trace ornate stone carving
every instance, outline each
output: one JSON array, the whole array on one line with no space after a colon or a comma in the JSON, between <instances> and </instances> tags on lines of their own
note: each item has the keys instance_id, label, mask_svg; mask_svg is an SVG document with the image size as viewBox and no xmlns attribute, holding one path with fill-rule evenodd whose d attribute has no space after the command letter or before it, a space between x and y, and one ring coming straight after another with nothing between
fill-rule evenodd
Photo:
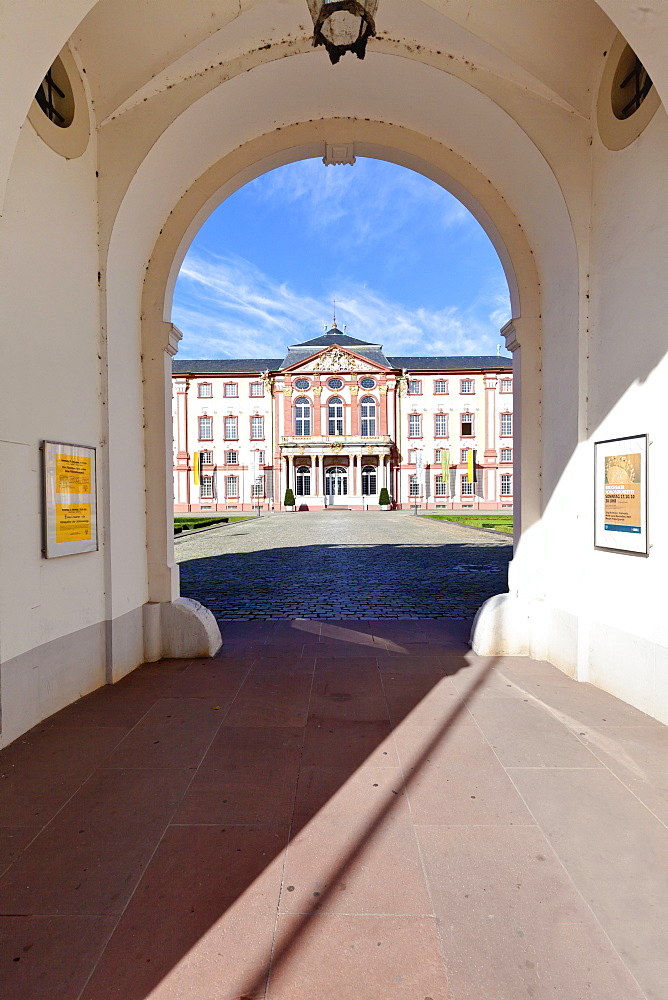
<instances>
[{"instance_id":1,"label":"ornate stone carving","mask_svg":"<svg viewBox=\"0 0 668 1000\"><path fill-rule=\"evenodd\" d=\"M293 390L292 386L286 386L283 391L284 392L284 396L289 397L293 396Z\"/></svg>"},{"instance_id":2,"label":"ornate stone carving","mask_svg":"<svg viewBox=\"0 0 668 1000\"><path fill-rule=\"evenodd\" d=\"M407 384L408 380L407 375L407 368L402 368L402 373L397 383L398 387L398 395L402 397L406 395L407 391Z\"/></svg>"},{"instance_id":3,"label":"ornate stone carving","mask_svg":"<svg viewBox=\"0 0 668 1000\"><path fill-rule=\"evenodd\" d=\"M383 385L379 386L379 393L382 395L386 395L388 391L388 386L386 385Z\"/></svg>"},{"instance_id":4,"label":"ornate stone carving","mask_svg":"<svg viewBox=\"0 0 668 1000\"><path fill-rule=\"evenodd\" d=\"M319 397L322 395L323 387L321 386L314 386L313 389L313 393L315 397Z\"/></svg>"},{"instance_id":5,"label":"ornate stone carving","mask_svg":"<svg viewBox=\"0 0 668 1000\"><path fill-rule=\"evenodd\" d=\"M350 370L358 370L360 367L358 360L348 353L337 347L334 347L322 354L314 365L314 370L319 371L336 372Z\"/></svg>"},{"instance_id":6,"label":"ornate stone carving","mask_svg":"<svg viewBox=\"0 0 668 1000\"><path fill-rule=\"evenodd\" d=\"M269 373L268 369L260 373L260 378L264 384L266 390L270 396L273 396L273 380Z\"/></svg>"},{"instance_id":7,"label":"ornate stone carving","mask_svg":"<svg viewBox=\"0 0 668 1000\"><path fill-rule=\"evenodd\" d=\"M359 386L354 385L350 387L350 392L352 396L354 396L358 395L359 391Z\"/></svg>"}]
</instances>

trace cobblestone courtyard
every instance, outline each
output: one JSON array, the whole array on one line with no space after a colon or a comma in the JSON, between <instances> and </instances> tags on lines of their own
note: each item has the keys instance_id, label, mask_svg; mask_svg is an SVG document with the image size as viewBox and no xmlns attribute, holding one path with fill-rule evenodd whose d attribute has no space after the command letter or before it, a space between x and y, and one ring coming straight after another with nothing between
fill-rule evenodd
<instances>
[{"instance_id":1,"label":"cobblestone courtyard","mask_svg":"<svg viewBox=\"0 0 668 1000\"><path fill-rule=\"evenodd\" d=\"M198 599L221 620L328 619L381 619L432 618L471 619L486 598L507 590L507 567L513 550L510 538L399 512L350 512L278 514L225 526L176 541L176 558L180 564L182 596Z\"/></svg>"}]
</instances>

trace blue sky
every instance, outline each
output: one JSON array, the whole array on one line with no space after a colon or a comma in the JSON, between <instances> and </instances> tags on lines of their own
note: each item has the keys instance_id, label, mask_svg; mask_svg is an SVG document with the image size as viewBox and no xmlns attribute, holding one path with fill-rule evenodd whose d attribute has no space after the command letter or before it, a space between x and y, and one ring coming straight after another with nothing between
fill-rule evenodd
<instances>
[{"instance_id":1,"label":"blue sky","mask_svg":"<svg viewBox=\"0 0 668 1000\"><path fill-rule=\"evenodd\" d=\"M421 355L496 354L500 327L511 317L505 277L494 248L473 216L448 192L420 175L391 163L359 158L354 166L326 166L319 160L306 160L271 171L237 191L214 212L198 233L184 261L175 290L172 320L184 334L179 353L180 358L282 358L288 345L316 337L331 325L334 297L339 328L346 326L349 335L383 344L388 354Z\"/></svg>"}]
</instances>

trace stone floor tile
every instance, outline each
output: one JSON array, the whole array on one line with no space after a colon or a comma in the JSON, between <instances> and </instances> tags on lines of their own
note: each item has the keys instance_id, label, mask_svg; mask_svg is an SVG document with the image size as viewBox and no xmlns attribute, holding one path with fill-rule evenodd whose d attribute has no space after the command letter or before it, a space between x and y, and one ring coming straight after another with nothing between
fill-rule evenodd
<instances>
[{"instance_id":1,"label":"stone floor tile","mask_svg":"<svg viewBox=\"0 0 668 1000\"><path fill-rule=\"evenodd\" d=\"M372 797L360 797L358 813L339 816L324 809L292 837L287 853L280 907L282 913L305 913L309 912L340 913L432 914L432 907L423 874L413 828L406 809L401 806L401 796L390 791L380 796L378 804ZM395 801L399 804L398 812L394 812Z\"/></svg>"},{"instance_id":2,"label":"stone floor tile","mask_svg":"<svg viewBox=\"0 0 668 1000\"><path fill-rule=\"evenodd\" d=\"M105 761L105 766L123 768L194 768L199 764L223 720L224 712L219 711L213 698L170 698L161 698Z\"/></svg>"},{"instance_id":3,"label":"stone floor tile","mask_svg":"<svg viewBox=\"0 0 668 1000\"><path fill-rule=\"evenodd\" d=\"M49 720L3 750L0 759L0 823L11 826L42 826L56 814L94 770L107 757L126 735L127 729L99 726L52 726Z\"/></svg>"},{"instance_id":4,"label":"stone floor tile","mask_svg":"<svg viewBox=\"0 0 668 1000\"><path fill-rule=\"evenodd\" d=\"M192 776L192 771L172 769L98 770L40 835L28 846L0 880L0 913L32 915L64 915L68 914L113 915L121 912L153 851L156 841L169 821Z\"/></svg>"},{"instance_id":5,"label":"stone floor tile","mask_svg":"<svg viewBox=\"0 0 668 1000\"><path fill-rule=\"evenodd\" d=\"M211 700L223 710L227 709L238 692L253 662L251 659L245 662L234 661L227 663L218 659L194 660L188 668L175 682L169 690L169 698L198 698Z\"/></svg>"},{"instance_id":6,"label":"stone floor tile","mask_svg":"<svg viewBox=\"0 0 668 1000\"><path fill-rule=\"evenodd\" d=\"M16 861L19 856L40 831L42 826L31 827L25 826L0 826L0 876L12 864Z\"/></svg>"},{"instance_id":7,"label":"stone floor tile","mask_svg":"<svg viewBox=\"0 0 668 1000\"><path fill-rule=\"evenodd\" d=\"M554 767L595 768L603 766L597 757L586 748L577 735L543 706L517 699L487 699L474 696L469 702L469 710L504 766L511 767Z\"/></svg>"},{"instance_id":8,"label":"stone floor tile","mask_svg":"<svg viewBox=\"0 0 668 1000\"><path fill-rule=\"evenodd\" d=\"M85 1000L179 1000L188 996L200 1000L236 1000L243 995L254 999L263 995L270 959L286 839L285 834L267 827L237 826L171 827L163 838L81 999Z\"/></svg>"},{"instance_id":9,"label":"stone floor tile","mask_svg":"<svg viewBox=\"0 0 668 1000\"><path fill-rule=\"evenodd\" d=\"M174 824L263 824L287 830L292 819L298 772L298 761L275 760L269 757L259 767L257 761L227 770L200 768L177 810L173 820Z\"/></svg>"},{"instance_id":10,"label":"stone floor tile","mask_svg":"<svg viewBox=\"0 0 668 1000\"><path fill-rule=\"evenodd\" d=\"M310 673L299 671L277 675L275 671L264 671L254 666L228 713L225 720L226 725L244 727L279 726L292 727L304 725L306 721L312 679Z\"/></svg>"},{"instance_id":11,"label":"stone floor tile","mask_svg":"<svg viewBox=\"0 0 668 1000\"><path fill-rule=\"evenodd\" d=\"M11 1000L78 1000L81 991L114 926L114 918L95 916L0 916L0 949L2 973L0 985L0 996Z\"/></svg>"},{"instance_id":12,"label":"stone floor tile","mask_svg":"<svg viewBox=\"0 0 668 1000\"><path fill-rule=\"evenodd\" d=\"M305 766L340 766L353 768L372 764L396 766L398 761L391 735L391 725L389 721L371 721L359 722L313 716L309 718L304 739L303 762Z\"/></svg>"},{"instance_id":13,"label":"stone floor tile","mask_svg":"<svg viewBox=\"0 0 668 1000\"><path fill-rule=\"evenodd\" d=\"M478 1000L489 997L499 1000L517 1000L521 997L546 1000L642 1000L642 994L553 853L543 834L537 828L422 826L417 832L441 934L451 987L456 1000Z\"/></svg>"},{"instance_id":14,"label":"stone floor tile","mask_svg":"<svg viewBox=\"0 0 668 1000\"><path fill-rule=\"evenodd\" d=\"M512 769L510 775L577 887L648 994L657 997L655 979L646 983L643 970L656 929L668 929L668 830L606 769L595 771L552 769L545 774L529 769ZM653 960L662 959L664 997L668 997L668 948L660 955L654 953Z\"/></svg>"},{"instance_id":15,"label":"stone floor tile","mask_svg":"<svg viewBox=\"0 0 668 1000\"><path fill-rule=\"evenodd\" d=\"M404 772L413 819L416 824L475 825L534 825L535 821L493 751L476 726L463 721L443 729L402 725L395 733L395 741Z\"/></svg>"},{"instance_id":16,"label":"stone floor tile","mask_svg":"<svg viewBox=\"0 0 668 1000\"><path fill-rule=\"evenodd\" d=\"M284 915L279 918L277 944L267 1000L408 1000L450 1000L451 996L440 951L434 918L409 916L316 914L306 918Z\"/></svg>"},{"instance_id":17,"label":"stone floor tile","mask_svg":"<svg viewBox=\"0 0 668 1000\"><path fill-rule=\"evenodd\" d=\"M400 767L368 765L355 771L345 767L301 767L294 811L294 826L299 829L316 816L357 818L363 811L373 817L391 802L394 814L401 814L407 819L408 804L403 785L403 776Z\"/></svg>"},{"instance_id":18,"label":"stone floor tile","mask_svg":"<svg viewBox=\"0 0 668 1000\"><path fill-rule=\"evenodd\" d=\"M261 770L269 760L278 762L298 764L301 757L304 734L304 727L237 727L223 724L210 746L201 766L202 771L223 771L230 772L243 767L254 767Z\"/></svg>"}]
</instances>

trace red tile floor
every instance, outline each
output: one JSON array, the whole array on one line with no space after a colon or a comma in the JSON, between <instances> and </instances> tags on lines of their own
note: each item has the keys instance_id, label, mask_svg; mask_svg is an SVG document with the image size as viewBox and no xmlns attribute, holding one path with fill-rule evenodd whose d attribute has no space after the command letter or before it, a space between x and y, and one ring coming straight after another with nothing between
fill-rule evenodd
<instances>
[{"instance_id":1,"label":"red tile floor","mask_svg":"<svg viewBox=\"0 0 668 1000\"><path fill-rule=\"evenodd\" d=\"M665 1000L668 996L668 735L665 727L589 685L578 685L549 665L521 658L480 659L467 650L464 622L433 621L228 623L219 658L153 664L59 712L0 754L0 995L3 1000L449 1000Z\"/></svg>"}]
</instances>

